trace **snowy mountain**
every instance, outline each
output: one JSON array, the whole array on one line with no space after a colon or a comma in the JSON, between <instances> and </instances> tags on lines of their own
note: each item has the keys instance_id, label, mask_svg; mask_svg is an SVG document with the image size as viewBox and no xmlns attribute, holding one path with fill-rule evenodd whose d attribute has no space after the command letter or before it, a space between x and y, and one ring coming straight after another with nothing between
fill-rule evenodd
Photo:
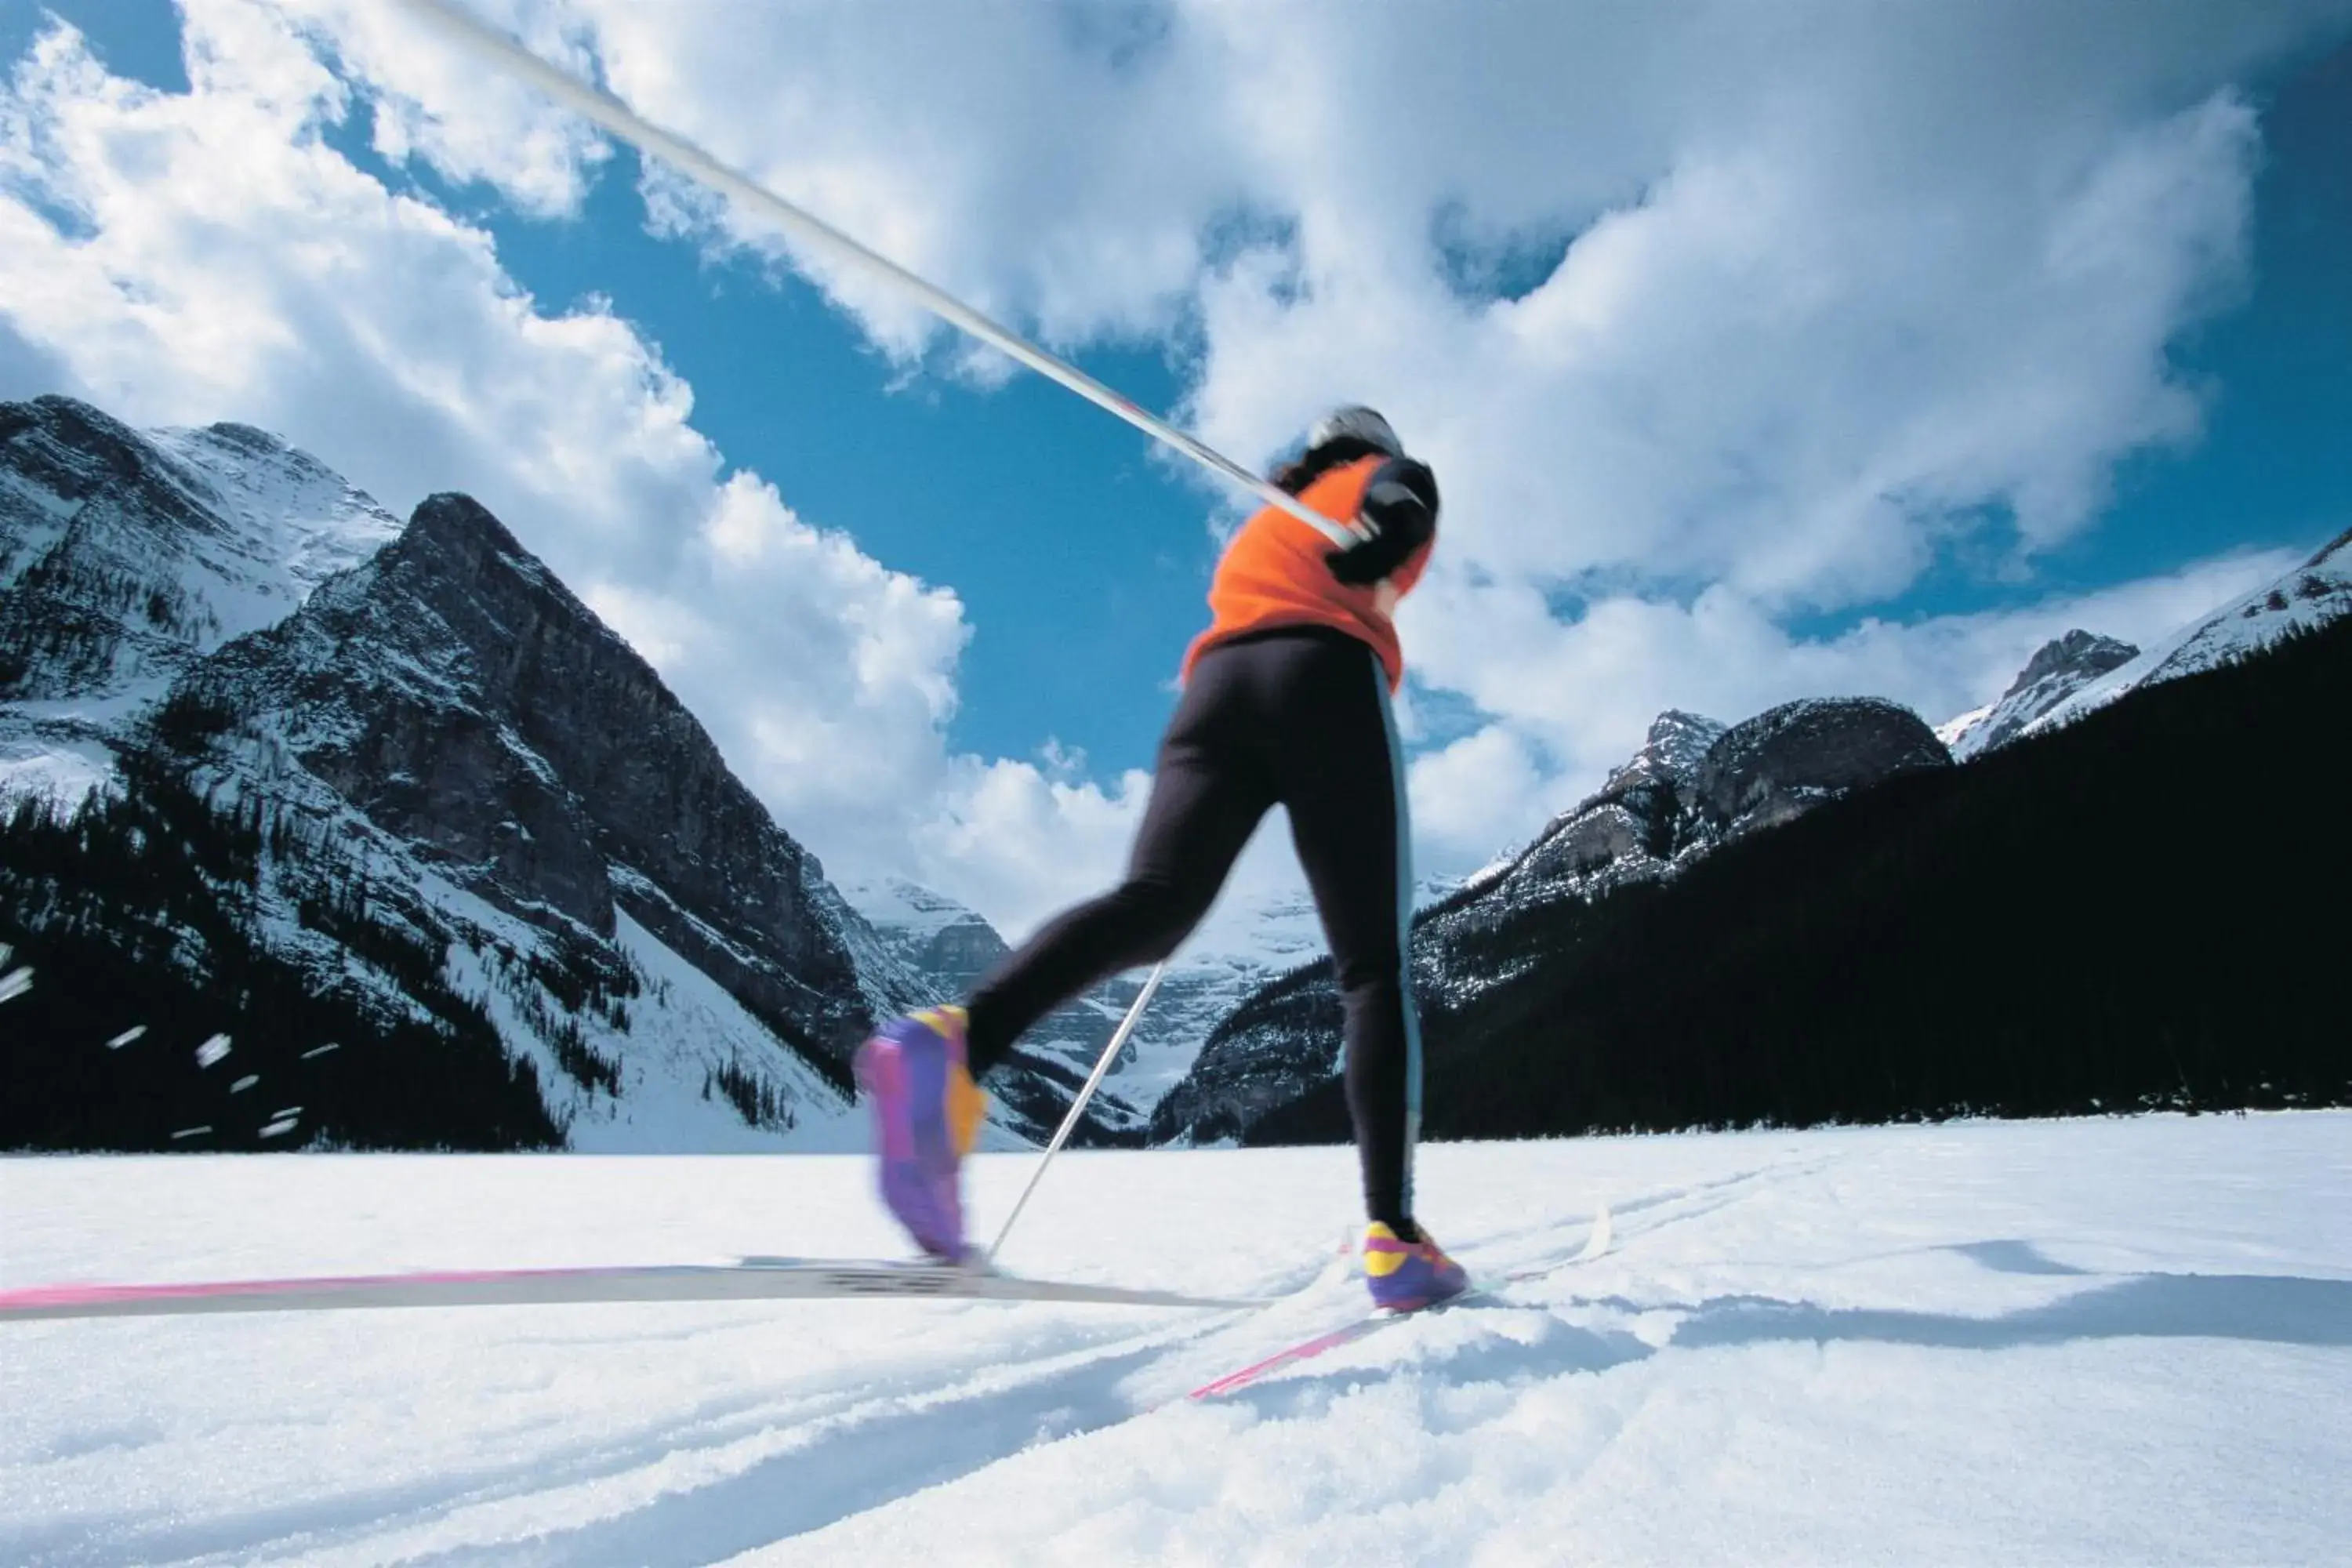
<instances>
[{"instance_id":1,"label":"snowy mountain","mask_svg":"<svg viewBox=\"0 0 2352 1568\"><path fill-rule=\"evenodd\" d=\"M927 1005L961 1001L1010 949L986 920L950 898L901 878L882 878L845 885L842 894L875 932L884 950L915 979L921 1002ZM1053 1015L988 1080L991 1125L1020 1143L1043 1142L1056 1128L1124 1010L1119 982ZM1118 1089L1108 1085L1099 1090L1071 1137L1079 1147L1126 1144L1137 1142L1141 1117ZM1134 987L1127 984L1123 995L1131 1001ZM1122 1057L1133 1060L1132 1042Z\"/></svg>"},{"instance_id":2,"label":"snowy mountain","mask_svg":"<svg viewBox=\"0 0 2352 1568\"><path fill-rule=\"evenodd\" d=\"M555 1136L581 1149L847 1148L864 1141L849 1099L848 1054L877 1014L912 1004L923 986L727 768L709 736L647 666L487 511L459 495L430 498L403 530L313 460L239 426L140 437L79 404L47 399L5 411L5 586L0 615L10 701L0 708L18 784L112 779L114 787L80 827L18 812L0 847L0 935L32 953L73 952L10 1016L45 1029L49 1110L98 1147L152 1144L161 1118L202 1127L209 1146L253 1145L263 1096L226 1102L227 1083L258 1079L276 1107L299 1098L303 1137L411 1144L436 1123L362 1059L399 1052L457 1052L464 1073L521 1074ZM122 999L74 988L142 942L179 951L176 962L131 971L155 1015L102 1026ZM326 998L335 1049L259 1027L255 995ZM507 1109L493 1124L452 1103L434 1142L543 1141ZM234 1037L240 1073L189 1074L173 1037L198 1026ZM100 844L129 860L152 856L180 821L191 860L109 879ZM42 1141L37 1091L16 1103L12 1137ZM144 1024L138 1044L91 1056L97 1040ZM78 832L85 847L79 875L50 846Z\"/></svg>"},{"instance_id":3,"label":"snowy mountain","mask_svg":"<svg viewBox=\"0 0 2352 1568\"><path fill-rule=\"evenodd\" d=\"M2012 741L2036 721L2095 682L2137 658L2140 650L2129 644L2075 628L2039 648L2003 695L1991 703L1948 721L1936 731L1957 761L1967 761Z\"/></svg>"},{"instance_id":4,"label":"snowy mountain","mask_svg":"<svg viewBox=\"0 0 2352 1568\"><path fill-rule=\"evenodd\" d=\"M1795 763L1812 756L1816 787L1872 750L1899 760L1911 746L1898 724L1826 746L1820 710L1718 741L1701 773L1702 822L1749 795L1741 773L1778 775L1748 828L1598 895L1505 898L1483 889L1424 916L1413 933L1427 1069L1423 1125L1433 1138L1510 1138L1581 1132L1983 1116L2042 1116L2159 1108L2222 1110L2352 1103L2352 1067L2335 996L2308 979L2340 968L2341 920L2295 891L2352 878L2352 839L2286 832L2280 847L2256 856L2197 854L2183 824L2265 820L2339 769L2340 735L2312 716L2340 710L2352 671L2352 616L2240 661L2146 687L2056 732L2004 747L1996 764L1915 767L1777 823L1771 795L1799 805L1810 794ZM1267 987L1221 1032L1164 1114L1192 1113L1191 1136L1265 1143L1345 1139L1349 1112L1330 1069L1338 1055L1338 1012L1327 981L1312 971Z\"/></svg>"},{"instance_id":5,"label":"snowy mountain","mask_svg":"<svg viewBox=\"0 0 2352 1568\"><path fill-rule=\"evenodd\" d=\"M927 1002L957 1001L1008 952L1007 943L982 916L952 899L902 878L889 877L843 883L842 896L869 922L888 952L928 984Z\"/></svg>"},{"instance_id":6,"label":"snowy mountain","mask_svg":"<svg viewBox=\"0 0 2352 1568\"><path fill-rule=\"evenodd\" d=\"M2147 1039L2194 1040L2209 1065L2191 1099L2272 1095L2298 1076L2315 1104L2344 1090L2303 1061L2313 1020L2294 1005L2249 1003L2252 982L2222 986L2237 1003L2187 1001L2217 967L2270 974L2311 935L2285 901L2183 895L2181 875L2116 900L2163 865L2179 820L2245 795L2258 772L2291 794L2304 729L2273 715L2340 706L2340 639L2284 658L2286 639L2326 626L2352 606L2352 535L2345 535L2272 585L2189 625L2147 651L2077 630L2040 648L2000 699L1932 732L1906 709L1866 700L1792 702L1728 730L1687 714L1664 714L1643 749L1593 795L1415 921L1412 959L1432 1068L1432 1127L1514 1136L1529 1127L1674 1125L1759 1105L1829 1107L1813 1114L1916 1114L1927 1107L2000 1102L2040 1110L2190 1091L2190 1074L2144 1059ZM1337 1090L1339 1010L1328 973L1317 965L1281 975L1236 1008L1154 1116L1156 1142L1331 1137L1346 1124ZM1748 1038L1759 1058L1780 1027L1783 1067L1843 1035L1864 1054L1926 1038L1963 1013L2042 1068L1996 1070L1961 1047L1899 1095L1912 1067L1858 1061L1868 1093L1756 1089L1754 1062L1711 1058L1712 1041ZM2176 696L2053 752L2042 742L2128 694L2147 698L2188 677L2241 667L2244 679ZM1948 764L1997 748L2035 759L1991 784L1966 783ZM1874 798L1793 839L1764 832L1857 795ZM1953 778L1882 795L1875 786L1901 775ZM1916 994L1889 995L1905 975L1932 975ZM1553 1086L1548 1111L1528 1091L1538 1080ZM2212 733L2209 755L2183 736ZM1866 996L1886 1013L1856 1018Z\"/></svg>"},{"instance_id":7,"label":"snowy mountain","mask_svg":"<svg viewBox=\"0 0 2352 1568\"><path fill-rule=\"evenodd\" d=\"M1496 944L1497 931L1553 908L1588 902L1622 887L1667 879L1727 844L1897 775L1951 765L1945 749L1916 714L1874 698L1790 702L1729 729L1709 719L1672 710L1657 718L1640 751L1609 775L1601 789L1554 820L1507 865L1475 877L1415 916L1412 954L1415 988L1426 1020L1463 1008L1491 989L1509 986L1544 959L1541 952ZM1339 999L1327 964L1316 962L1281 975L1247 997L1211 1035L1185 1079L1160 1100L1151 1133L1157 1142L1206 1142L1239 1135L1258 1119L1334 1078L1339 1068Z\"/></svg>"},{"instance_id":8,"label":"snowy mountain","mask_svg":"<svg viewBox=\"0 0 2352 1568\"><path fill-rule=\"evenodd\" d=\"M1295 894L1241 908L1225 909L1178 954L1073 1138L1081 1144L1120 1144L1139 1142L1154 1107L1184 1075L1217 1023L1271 974L1321 953L1323 938L1310 900ZM1014 1065L992 1077L989 1085L998 1122L1024 1138L1040 1142L1051 1132L1136 998L1144 976L1137 973L1114 978L1047 1016L1020 1044ZM1011 950L1003 937L981 916L950 898L902 879L883 879L847 886L844 891L900 961L923 976L936 1000L961 1000Z\"/></svg>"},{"instance_id":9,"label":"snowy mountain","mask_svg":"<svg viewBox=\"0 0 2352 1568\"><path fill-rule=\"evenodd\" d=\"M323 466L268 434L237 424L141 434L72 399L54 396L0 405L0 796L35 791L69 801L114 775L112 737L122 723L150 709L194 658L288 616L327 577L362 562L399 532L397 521Z\"/></svg>"},{"instance_id":10,"label":"snowy mountain","mask_svg":"<svg viewBox=\"0 0 2352 1568\"><path fill-rule=\"evenodd\" d=\"M2025 735L2043 734L2076 721L2137 689L2219 667L2255 655L2294 634L2314 630L2352 612L2352 530L2326 543L2308 560L2273 583L2177 631L2050 707L2019 731Z\"/></svg>"}]
</instances>

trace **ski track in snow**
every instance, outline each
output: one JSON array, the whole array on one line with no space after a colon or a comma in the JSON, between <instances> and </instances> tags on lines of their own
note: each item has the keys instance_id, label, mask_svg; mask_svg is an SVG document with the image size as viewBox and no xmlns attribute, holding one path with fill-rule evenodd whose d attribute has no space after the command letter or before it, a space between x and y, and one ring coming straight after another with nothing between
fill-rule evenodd
<instances>
[{"instance_id":1,"label":"ski track in snow","mask_svg":"<svg viewBox=\"0 0 2352 1568\"><path fill-rule=\"evenodd\" d=\"M1334 1258L1356 1175L1348 1150L1076 1153L1047 1178L1004 1260L1038 1276L1290 1296L1256 1314L936 1301L622 1306L0 1325L0 1562L370 1563L1039 1563L2334 1562L2352 1527L2352 1113L2305 1113L1428 1147L1421 1158L1423 1208L1454 1251L1497 1287L1495 1300L1397 1323L1212 1401L1185 1391L1361 1313L1361 1288ZM293 1156L0 1161L0 1284L704 1259L761 1250L856 1258L896 1250L855 1158ZM975 1162L976 1229L989 1234L1028 1170L1021 1156ZM1596 1201L1613 1211L1614 1248L1576 1263Z\"/></svg>"}]
</instances>

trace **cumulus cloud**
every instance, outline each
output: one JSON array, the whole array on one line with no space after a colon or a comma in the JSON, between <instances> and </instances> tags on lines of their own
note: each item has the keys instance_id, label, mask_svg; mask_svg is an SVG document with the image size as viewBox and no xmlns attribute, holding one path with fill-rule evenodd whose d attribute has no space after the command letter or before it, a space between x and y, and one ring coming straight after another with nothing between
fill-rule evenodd
<instances>
[{"instance_id":1,"label":"cumulus cloud","mask_svg":"<svg viewBox=\"0 0 2352 1568\"><path fill-rule=\"evenodd\" d=\"M1996 527L2026 552L2064 538L2097 512L2114 460L2135 447L2193 437L2200 405L2165 363L2171 336L2236 287L2257 135L2236 77L2346 13L2339 3L2187 9L1685 5L1636 16L1601 7L1467 19L1437 10L1195 1L1116 14L1055 6L924 6L919 27L852 10L578 0L565 13L616 92L919 272L1063 343L1184 331L1202 350L1190 410L1213 440L1262 458L1335 395L1379 401L1454 478L1453 562L1529 577L1616 573L1727 581L1780 608L1861 605L1899 592L1951 534ZM1464 298L1445 251L1573 237L1554 270L1523 299ZM891 353L918 355L935 325L875 282L812 257L803 264ZM663 222L772 252L774 240L720 204L662 200Z\"/></svg>"},{"instance_id":2,"label":"cumulus cloud","mask_svg":"<svg viewBox=\"0 0 2352 1568\"><path fill-rule=\"evenodd\" d=\"M609 149L593 130L534 89L465 51L449 47L446 37L407 7L374 0L275 0L276 16L215 11L207 14L197 47L212 47L232 25L248 38L286 18L369 100L373 149L395 163L421 157L452 181L484 183L525 213L549 217L574 214ZM593 74L594 58L578 30L561 12L523 0L491 0L476 13L520 39L541 57L584 77Z\"/></svg>"},{"instance_id":3,"label":"cumulus cloud","mask_svg":"<svg viewBox=\"0 0 2352 1568\"><path fill-rule=\"evenodd\" d=\"M1482 727L1415 760L1412 781L1419 827L1433 863L1455 871L1483 863L1503 844L1581 797L1637 748L1655 714L1673 707L1734 723L1780 702L1813 695L1878 696L1906 704L1935 724L1993 699L2042 643L2080 626L2143 645L2286 571L2299 557L2295 551L2252 551L2192 563L2178 571L2086 594L2055 595L2024 606L1897 623L1868 618L1834 637L1796 637L1734 590L1712 586L1687 604L1621 597L1592 604L1575 621L1559 621L1525 590L1486 588L1432 623L1433 633L1473 626L1508 642L1512 660L1475 658L1466 690L1486 718Z\"/></svg>"},{"instance_id":4,"label":"cumulus cloud","mask_svg":"<svg viewBox=\"0 0 2352 1568\"><path fill-rule=\"evenodd\" d=\"M392 192L329 147L321 132L349 108L349 93L306 36L274 10L236 0L192 0L184 12L191 91L163 94L108 74L69 27L47 30L0 95L1 335L12 391L76 391L138 425L206 423L227 416L279 430L401 511L435 489L467 488L493 509L661 670L780 818L825 853L892 861L950 776L942 728L954 709L953 669L970 631L954 595L885 568L845 536L803 522L757 474L733 472L691 424L692 394L633 328L601 307L550 314L514 286L483 233L425 202ZM589 155L559 127L551 142L520 147L520 165L550 201L560 192L545 145ZM487 156L489 144L465 129L429 141L444 155Z\"/></svg>"},{"instance_id":5,"label":"cumulus cloud","mask_svg":"<svg viewBox=\"0 0 2352 1568\"><path fill-rule=\"evenodd\" d=\"M1403 620L1420 695L1461 712L1414 765L1415 809L1430 859L1475 864L1594 781L1669 703L1734 718L1806 691L1876 690L1939 718L1990 697L2039 639L2075 623L2140 638L2242 586L2268 563L2238 557L2105 594L1901 625L1872 616L1957 549L2030 584L2040 552L2095 524L2125 455L2196 439L2204 395L2168 358L2181 331L2240 296L2260 125L2238 83L2352 18L2344 0L2119 6L1689 4L1490 10L1204 0L1129 5L744 6L727 0L469 0L480 13L915 270L1065 349L1109 341L1173 343L1189 357L1188 419L1224 450L1260 462L1331 400L1374 401L1441 470L1446 545ZM546 311L515 289L482 231L352 166L322 135L365 105L375 147L544 216L574 213L611 150L583 127L371 0L184 0L192 93L162 96L113 78L55 29L19 68L0 123L0 374L35 363L138 421L251 420L284 430L396 505L461 476L660 666L790 827L856 867L921 874L1015 928L1114 875L1147 784L1034 760L951 757L941 741L967 626L952 595L890 572L725 463L693 426L693 393L609 310ZM654 231L804 270L908 374L991 374L904 301L656 170L642 186Z\"/></svg>"},{"instance_id":6,"label":"cumulus cloud","mask_svg":"<svg viewBox=\"0 0 2352 1568\"><path fill-rule=\"evenodd\" d=\"M1044 762L956 757L939 797L939 809L917 825L914 846L919 866L931 882L968 900L1015 940L1066 904L1105 889L1122 865L1151 781L1140 771L1129 771L1107 787L1064 776L1050 756Z\"/></svg>"},{"instance_id":7,"label":"cumulus cloud","mask_svg":"<svg viewBox=\"0 0 2352 1568\"><path fill-rule=\"evenodd\" d=\"M1806 689L1883 689L1938 718L2003 683L2049 616L2119 610L2101 602L1905 626L1868 618L1955 547L2029 582L2037 554L2093 524L2125 455L2197 438L2203 396L2168 361L2180 331L2242 296L2259 123L2235 84L2257 66L2343 25L2340 3L2198 9L1685 5L1636 16L1606 7L1489 16L1309 5L1171 4L1108 48L1052 7L926 12L926 27L876 29L850 17L582 0L575 10L616 91L922 272L1064 342L1175 330L1199 354L1185 412L1213 443L1260 461L1337 396L1378 402L1438 466L1447 487L1446 549L1405 623L1419 682L1494 718L1416 769L1420 824L1438 857L1476 858L1624 753L1664 699L1738 716ZM919 356L933 328L867 282L817 264L812 274L894 354ZM677 221L709 244L773 247L756 227L707 202ZM1511 294L1465 285L1517 253L1545 258ZM1784 626L1828 613L1853 621L1843 637L1802 639ZM2243 562L2191 574L2239 583Z\"/></svg>"}]
</instances>

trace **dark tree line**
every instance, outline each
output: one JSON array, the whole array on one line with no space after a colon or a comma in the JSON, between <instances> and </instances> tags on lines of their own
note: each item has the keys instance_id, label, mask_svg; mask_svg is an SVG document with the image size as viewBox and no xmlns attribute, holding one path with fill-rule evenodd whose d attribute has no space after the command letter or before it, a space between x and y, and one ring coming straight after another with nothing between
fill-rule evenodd
<instances>
[{"instance_id":1,"label":"dark tree line","mask_svg":"<svg viewBox=\"0 0 2352 1568\"><path fill-rule=\"evenodd\" d=\"M0 1098L0 1148L63 1150L263 1149L320 1142L348 1147L503 1150L558 1143L530 1062L509 1058L481 1006L447 987L431 938L367 917L368 890L360 883L302 900L302 923L360 945L366 961L394 975L422 1009L387 1005L343 973L307 973L257 942L255 889L265 848L297 830L257 802L217 811L173 773L135 753L126 760L122 790L60 815L37 801L19 803L0 828L0 935L37 973L31 991L0 1005L7 1080ZM209 1065L197 1059L200 1045L226 1036L229 1051Z\"/></svg>"},{"instance_id":2,"label":"dark tree line","mask_svg":"<svg viewBox=\"0 0 2352 1568\"><path fill-rule=\"evenodd\" d=\"M2352 836L2344 830L2346 731L2352 707L2352 618L2235 666L2146 689L2059 732L2018 743L1958 770L1905 777L1722 848L1672 881L1518 910L1454 941L1446 967L1514 977L1426 1013L1426 1130L1434 1136L1478 1137L2102 1112L2162 1107L2214 1110L2352 1103L2352 1028L2340 991L2351 936ZM1347 1137L1346 1107L1331 1082L1237 1129L1249 1142L1321 1142ZM1335 1038L1339 1021L1328 982L1298 974L1249 1004L1264 1019Z\"/></svg>"},{"instance_id":3,"label":"dark tree line","mask_svg":"<svg viewBox=\"0 0 2352 1568\"><path fill-rule=\"evenodd\" d=\"M731 1058L725 1066L706 1069L702 1098L709 1100L715 1090L733 1107L748 1126L787 1131L794 1125L795 1118L791 1098L779 1087L746 1069L739 1058Z\"/></svg>"}]
</instances>

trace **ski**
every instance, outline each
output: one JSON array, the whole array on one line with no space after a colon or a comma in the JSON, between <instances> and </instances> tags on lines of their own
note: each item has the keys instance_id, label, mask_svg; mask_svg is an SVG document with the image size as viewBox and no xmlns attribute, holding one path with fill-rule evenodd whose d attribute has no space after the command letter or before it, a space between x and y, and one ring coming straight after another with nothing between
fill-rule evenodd
<instances>
[{"instance_id":1,"label":"ski","mask_svg":"<svg viewBox=\"0 0 2352 1568\"><path fill-rule=\"evenodd\" d=\"M950 1264L748 1257L729 1263L458 1271L163 1284L45 1286L0 1291L0 1321L271 1311L867 1298L925 1298L1230 1310L1263 1307L1267 1299L1201 1297L1169 1291L1036 1279Z\"/></svg>"},{"instance_id":2,"label":"ski","mask_svg":"<svg viewBox=\"0 0 2352 1568\"><path fill-rule=\"evenodd\" d=\"M1382 1328L1400 1321L1413 1314L1377 1312L1286 1347L1274 1354L1227 1373L1191 1391L1189 1397L1195 1400L1212 1399L1244 1388L1280 1370L1363 1338Z\"/></svg>"},{"instance_id":3,"label":"ski","mask_svg":"<svg viewBox=\"0 0 2352 1568\"><path fill-rule=\"evenodd\" d=\"M1188 1397L1196 1400L1213 1399L1255 1384L1274 1373L1363 1339L1386 1328L1421 1317L1441 1314L1455 1309L1502 1304L1495 1291L1538 1279L1557 1269L1590 1261L1606 1252L1613 1241L1613 1227L1606 1205L1597 1208L1584 1247L1562 1263L1510 1273L1488 1284L1474 1284L1468 1291L1447 1301L1405 1312L1375 1309L1356 1319L1292 1344L1192 1390Z\"/></svg>"}]
</instances>

